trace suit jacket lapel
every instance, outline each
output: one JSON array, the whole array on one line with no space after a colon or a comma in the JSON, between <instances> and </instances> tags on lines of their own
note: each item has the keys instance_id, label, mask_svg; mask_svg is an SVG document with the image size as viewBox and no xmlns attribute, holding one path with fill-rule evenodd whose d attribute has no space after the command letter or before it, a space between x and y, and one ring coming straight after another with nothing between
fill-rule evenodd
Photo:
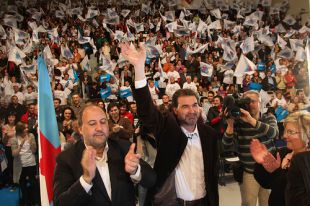
<instances>
[{"instance_id":1,"label":"suit jacket lapel","mask_svg":"<svg viewBox=\"0 0 310 206\"><path fill-rule=\"evenodd\" d=\"M93 182L94 185L93 188L97 188L103 195L106 199L111 201L109 196L108 195L108 194L103 181L99 172L97 168L96 170L96 174L94 179Z\"/></svg>"},{"instance_id":2,"label":"suit jacket lapel","mask_svg":"<svg viewBox=\"0 0 310 206\"><path fill-rule=\"evenodd\" d=\"M111 197L112 201L116 199L114 198L117 198L118 184L117 175L119 172L118 170L113 163L115 161L114 158L120 155L116 154L112 147L113 147L112 144L109 144L109 148L107 156L108 156L108 164L110 177L111 187Z\"/></svg>"},{"instance_id":3,"label":"suit jacket lapel","mask_svg":"<svg viewBox=\"0 0 310 206\"><path fill-rule=\"evenodd\" d=\"M200 138L202 151L203 156L204 170L206 182L208 182L207 175L206 175L210 169L210 158L214 158L211 156L211 152L209 152L209 148L207 140L207 136L208 136L205 130L206 129L202 129L201 126L197 125ZM208 138L213 138L211 137L210 137Z\"/></svg>"}]
</instances>

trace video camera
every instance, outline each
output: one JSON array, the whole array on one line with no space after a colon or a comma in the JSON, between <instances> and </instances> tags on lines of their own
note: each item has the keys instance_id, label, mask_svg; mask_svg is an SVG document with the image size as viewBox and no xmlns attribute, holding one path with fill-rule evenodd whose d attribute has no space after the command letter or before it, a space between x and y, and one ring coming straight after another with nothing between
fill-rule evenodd
<instances>
[{"instance_id":1,"label":"video camera","mask_svg":"<svg viewBox=\"0 0 310 206\"><path fill-rule=\"evenodd\" d=\"M227 114L226 117L229 118L239 119L241 115L242 114L240 110L241 108L247 111L249 111L250 107L251 99L247 97L245 98L236 99L232 96L226 96L223 100L223 112L226 109Z\"/></svg>"}]
</instances>

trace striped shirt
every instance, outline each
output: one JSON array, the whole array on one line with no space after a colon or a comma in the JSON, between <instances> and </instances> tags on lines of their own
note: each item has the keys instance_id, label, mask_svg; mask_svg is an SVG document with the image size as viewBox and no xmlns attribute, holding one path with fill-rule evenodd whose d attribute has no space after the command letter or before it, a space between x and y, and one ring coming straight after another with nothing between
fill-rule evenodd
<instances>
[{"instance_id":1,"label":"striped shirt","mask_svg":"<svg viewBox=\"0 0 310 206\"><path fill-rule=\"evenodd\" d=\"M257 122L256 126L254 127L247 123L241 122L237 122L234 126L234 134L229 135L225 132L223 136L222 142L224 146L224 150L228 148L232 148L232 147L236 148L238 155L240 160L243 164L246 172L253 173L254 167L255 162L251 155L250 150L250 144L253 139L257 139L266 146L269 151L272 152L275 150L274 142L274 138L276 138L279 133L276 119L274 115L268 114L263 114L261 118Z\"/></svg>"}]
</instances>

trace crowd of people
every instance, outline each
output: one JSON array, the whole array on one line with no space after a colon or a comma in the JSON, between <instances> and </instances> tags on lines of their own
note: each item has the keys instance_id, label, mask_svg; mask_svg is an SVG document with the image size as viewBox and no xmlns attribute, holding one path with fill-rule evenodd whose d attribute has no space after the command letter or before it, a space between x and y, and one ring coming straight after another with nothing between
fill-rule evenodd
<instances>
[{"instance_id":1,"label":"crowd of people","mask_svg":"<svg viewBox=\"0 0 310 206\"><path fill-rule=\"evenodd\" d=\"M108 194L103 197L115 201L128 191L126 199L130 205L133 201L130 181L143 183L138 195L140 205L179 205L192 202L192 205L218 205L218 177L217 164L219 155L227 149L234 148L243 166L241 171L240 186L242 205L265 205L290 205L297 199L304 205L310 204L307 198L295 193L294 185L288 180L296 178L292 174L304 174L301 178L307 176L300 162L293 164L292 157L296 155L301 162L308 158L298 154L309 150L309 75L306 58L310 51L308 41L310 33L309 22L301 23L303 12L296 16L288 15L289 4L287 0L272 6L266 0L256 4L235 1L228 5L220 1L204 1L199 9L191 10L180 8L171 1L120 1L120 4L108 2L67 2L15 1L15 5L8 5L6 11L1 11L0 44L0 115L2 130L0 159L8 163L2 170L0 185L10 187L13 192L19 184L23 195L23 205L39 205L37 176L38 154L38 70L36 61L39 55L43 55L48 66L62 151L69 151L59 157L55 177L55 205L83 205L90 201L87 195L91 190L97 198L102 198L96 191L100 187L93 170L85 168L100 164L90 154L96 153L91 146L101 155L114 159L106 153L105 145L122 159L127 158L131 165L121 170L119 177L127 183L120 193L114 192L114 173L110 171L111 182L103 181ZM97 135L118 136L121 140L108 142L105 137L100 144L89 140L97 134L90 134L88 120L100 124ZM249 98L249 103L240 105L239 116L233 116L227 97L231 97L235 103ZM285 139L288 150L279 151L274 142L278 139ZM102 109L102 116L90 117L85 111L91 109L91 103L94 110ZM76 171L71 177L63 178L64 164ZM132 153L132 148L122 140L135 142L140 157ZM81 152L80 159L75 159L74 164L83 161L82 165L72 165L73 151ZM152 166L157 176L156 183L153 175L144 164L146 162ZM71 197L83 189L87 191L73 201ZM109 163L115 168L120 167L118 159ZM310 192L308 187L304 192L305 197ZM290 173L290 165L297 167ZM101 166L100 175L107 167ZM91 200L94 205L98 204L98 200ZM132 177L137 172L141 177ZM291 194L285 193L285 186ZM92 180L96 181L91 189ZM125 177L128 172L131 178ZM114 204L125 205L120 202Z\"/></svg>"}]
</instances>

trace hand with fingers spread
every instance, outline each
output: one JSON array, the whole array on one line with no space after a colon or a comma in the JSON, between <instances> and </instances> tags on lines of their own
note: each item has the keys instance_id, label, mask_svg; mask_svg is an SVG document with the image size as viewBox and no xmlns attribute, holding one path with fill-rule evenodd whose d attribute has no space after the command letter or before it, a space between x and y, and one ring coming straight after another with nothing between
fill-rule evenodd
<instances>
[{"instance_id":1,"label":"hand with fingers spread","mask_svg":"<svg viewBox=\"0 0 310 206\"><path fill-rule=\"evenodd\" d=\"M127 44L129 43L122 43L121 46L121 51L122 55L125 59L129 61L129 63L133 65L135 70L135 80L137 81L145 79L145 69L144 69L146 57L146 53L144 45L141 43L140 42L140 47L138 50L132 45Z\"/></svg>"},{"instance_id":2,"label":"hand with fingers spread","mask_svg":"<svg viewBox=\"0 0 310 206\"><path fill-rule=\"evenodd\" d=\"M122 43L121 46L121 53L124 58L129 61L129 63L133 65L134 66L138 66L142 64L144 67L144 65L146 58L146 51L144 46L141 42L139 46L140 48L138 49L133 46L134 45L130 45L127 43Z\"/></svg>"},{"instance_id":3,"label":"hand with fingers spread","mask_svg":"<svg viewBox=\"0 0 310 206\"><path fill-rule=\"evenodd\" d=\"M92 181L95 176L96 170L96 161L95 159L96 155L96 151L93 147L89 146L84 150L81 162L82 167L83 171L83 179L89 184L91 184Z\"/></svg>"},{"instance_id":4,"label":"hand with fingers spread","mask_svg":"<svg viewBox=\"0 0 310 206\"><path fill-rule=\"evenodd\" d=\"M279 153L277 153L277 158L275 158L269 151L266 156L265 154L264 160L263 158L263 162L262 164L266 171L268 171L270 173L274 172L277 169L281 166L281 159Z\"/></svg>"},{"instance_id":5,"label":"hand with fingers spread","mask_svg":"<svg viewBox=\"0 0 310 206\"><path fill-rule=\"evenodd\" d=\"M255 139L253 139L250 145L250 151L253 158L257 163L262 164L264 162L264 158L268 153L268 151L265 145L261 143L260 142L259 140Z\"/></svg>"},{"instance_id":6,"label":"hand with fingers spread","mask_svg":"<svg viewBox=\"0 0 310 206\"><path fill-rule=\"evenodd\" d=\"M125 171L131 175L134 175L136 172L138 168L140 157L141 159L141 154L136 154L134 150L135 150L135 143L132 143L126 156L125 157Z\"/></svg>"}]
</instances>

